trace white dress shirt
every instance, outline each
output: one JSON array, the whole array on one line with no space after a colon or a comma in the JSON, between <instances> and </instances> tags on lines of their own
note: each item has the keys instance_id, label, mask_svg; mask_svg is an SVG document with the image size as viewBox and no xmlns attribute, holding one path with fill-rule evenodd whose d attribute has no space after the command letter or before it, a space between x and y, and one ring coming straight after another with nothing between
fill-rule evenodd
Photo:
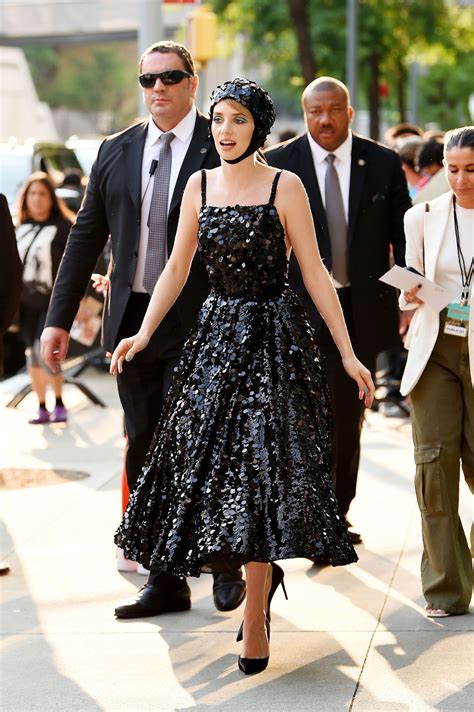
<instances>
[{"instance_id":1,"label":"white dress shirt","mask_svg":"<svg viewBox=\"0 0 474 712\"><path fill-rule=\"evenodd\" d=\"M322 201L325 208L325 178L328 165L325 159L330 153L336 156L334 164L339 180L344 208L346 223L348 223L349 205L349 197L351 170L352 134L349 130L347 138L338 148L333 151L328 151L320 146L312 137L309 133L307 134L312 155L317 179Z\"/></svg>"},{"instance_id":2,"label":"white dress shirt","mask_svg":"<svg viewBox=\"0 0 474 712\"><path fill-rule=\"evenodd\" d=\"M140 234L137 263L131 291L145 293L143 285L144 267L146 258L148 238L148 219L153 188L154 176L150 177L149 171L153 159L159 160L160 147L159 140L162 132L150 118L144 149L142 161L141 188L141 195L142 199L141 214ZM194 105L187 115L171 130L175 137L170 144L172 155L172 163L169 186L168 205L169 210L174 190L180 170L191 141L195 126L197 115Z\"/></svg>"},{"instance_id":3,"label":"white dress shirt","mask_svg":"<svg viewBox=\"0 0 474 712\"><path fill-rule=\"evenodd\" d=\"M449 292L454 297L453 301L459 302L462 294L462 279L458 256L454 220L453 208L451 203L449 218L436 265L435 282ZM463 208L457 204L456 211L458 220L460 243L466 269L468 271L474 257L474 209ZM473 288L471 284L471 294Z\"/></svg>"}]
</instances>

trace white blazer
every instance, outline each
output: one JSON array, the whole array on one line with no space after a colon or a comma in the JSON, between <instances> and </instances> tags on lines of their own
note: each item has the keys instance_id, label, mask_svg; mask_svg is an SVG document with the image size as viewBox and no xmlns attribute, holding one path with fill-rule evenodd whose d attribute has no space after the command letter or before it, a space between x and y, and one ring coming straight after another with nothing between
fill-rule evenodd
<instances>
[{"instance_id":1,"label":"white blazer","mask_svg":"<svg viewBox=\"0 0 474 712\"><path fill-rule=\"evenodd\" d=\"M452 192L450 191L429 202L429 212L426 211L425 203L415 205L404 214L406 242L406 264L424 274L430 280L435 281L435 272L440 250L451 210ZM416 311L411 322L407 337L408 357L400 388L402 395L407 395L414 387L423 373L435 345L439 331L439 314L426 305L415 305ZM471 381L474 388L474 289L472 289L470 299L470 318L468 326L468 339ZM408 304L401 294L399 307L403 310L413 308L413 304Z\"/></svg>"}]
</instances>

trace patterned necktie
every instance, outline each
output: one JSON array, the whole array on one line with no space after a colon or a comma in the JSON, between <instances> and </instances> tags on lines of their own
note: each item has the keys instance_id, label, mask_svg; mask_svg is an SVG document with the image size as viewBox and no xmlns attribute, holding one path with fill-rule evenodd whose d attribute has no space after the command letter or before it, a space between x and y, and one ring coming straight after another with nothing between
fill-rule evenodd
<instances>
[{"instance_id":1,"label":"patterned necktie","mask_svg":"<svg viewBox=\"0 0 474 712\"><path fill-rule=\"evenodd\" d=\"M332 273L335 279L340 285L344 286L349 283L348 269L347 230L344 208L340 185L337 172L334 163L336 156L333 154L328 154L325 159L328 164L325 179L325 207L330 239L332 258Z\"/></svg>"},{"instance_id":2,"label":"patterned necktie","mask_svg":"<svg viewBox=\"0 0 474 712\"><path fill-rule=\"evenodd\" d=\"M159 155L157 167L154 174L154 182L148 221L149 232L143 281L143 285L147 292L151 295L157 281L167 262L167 231L169 186L172 161L172 154L170 144L174 137L172 132L160 134L161 149Z\"/></svg>"}]
</instances>

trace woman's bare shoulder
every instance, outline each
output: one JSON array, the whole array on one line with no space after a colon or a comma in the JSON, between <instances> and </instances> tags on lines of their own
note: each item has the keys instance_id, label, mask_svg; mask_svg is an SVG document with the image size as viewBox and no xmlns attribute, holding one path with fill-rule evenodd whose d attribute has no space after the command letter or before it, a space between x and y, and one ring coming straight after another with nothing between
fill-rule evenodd
<instances>
[{"instance_id":1,"label":"woman's bare shoulder","mask_svg":"<svg viewBox=\"0 0 474 712\"><path fill-rule=\"evenodd\" d=\"M289 205L299 204L299 201L303 200L307 200L307 194L304 186L300 178L293 172L286 170L282 170L280 179L279 180L279 192L277 192L277 197L279 196L281 201Z\"/></svg>"},{"instance_id":2,"label":"woman's bare shoulder","mask_svg":"<svg viewBox=\"0 0 474 712\"><path fill-rule=\"evenodd\" d=\"M290 171L286 170L281 170L281 174L280 182L284 182L283 183L286 187L303 188L303 184L300 178L294 173Z\"/></svg>"}]
</instances>

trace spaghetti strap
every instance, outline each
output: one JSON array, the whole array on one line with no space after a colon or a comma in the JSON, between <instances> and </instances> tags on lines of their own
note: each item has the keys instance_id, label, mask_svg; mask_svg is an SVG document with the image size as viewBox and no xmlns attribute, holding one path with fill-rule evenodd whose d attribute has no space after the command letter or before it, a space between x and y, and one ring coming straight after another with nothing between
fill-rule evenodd
<instances>
[{"instance_id":1,"label":"spaghetti strap","mask_svg":"<svg viewBox=\"0 0 474 712\"><path fill-rule=\"evenodd\" d=\"M206 192L207 180L206 173L205 169L201 169L201 194L202 204L201 206L202 208L206 206Z\"/></svg>"},{"instance_id":2,"label":"spaghetti strap","mask_svg":"<svg viewBox=\"0 0 474 712\"><path fill-rule=\"evenodd\" d=\"M269 205L273 205L276 195L276 193L278 182L282 173L280 169L276 174L273 180L270 197L269 201Z\"/></svg>"}]
</instances>

